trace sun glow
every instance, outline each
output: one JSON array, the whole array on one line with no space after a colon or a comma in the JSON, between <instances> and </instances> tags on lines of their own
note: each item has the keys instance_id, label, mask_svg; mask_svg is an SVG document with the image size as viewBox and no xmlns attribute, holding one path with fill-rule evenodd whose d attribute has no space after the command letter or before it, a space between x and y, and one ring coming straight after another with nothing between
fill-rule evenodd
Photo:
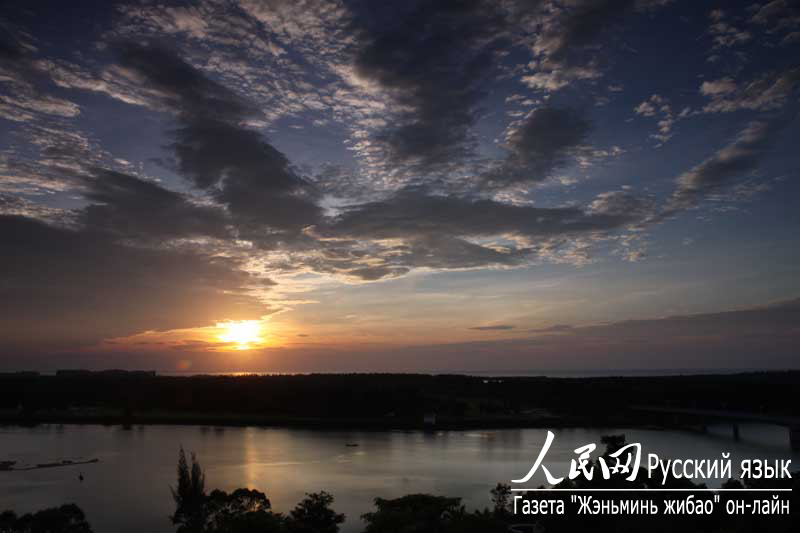
<instances>
[{"instance_id":1,"label":"sun glow","mask_svg":"<svg viewBox=\"0 0 800 533\"><path fill-rule=\"evenodd\" d=\"M235 349L240 350L245 350L255 347L263 342L263 338L260 336L262 331L261 321L251 320L250 321L228 322L217 324L217 327L224 331L218 335L218 339L222 341L234 344Z\"/></svg>"}]
</instances>

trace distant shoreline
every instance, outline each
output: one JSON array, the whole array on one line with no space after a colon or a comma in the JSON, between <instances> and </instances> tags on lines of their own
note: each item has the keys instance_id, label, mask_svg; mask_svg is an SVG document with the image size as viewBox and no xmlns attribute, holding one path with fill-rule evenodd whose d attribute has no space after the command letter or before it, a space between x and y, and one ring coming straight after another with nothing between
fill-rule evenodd
<instances>
[{"instance_id":1,"label":"distant shoreline","mask_svg":"<svg viewBox=\"0 0 800 533\"><path fill-rule=\"evenodd\" d=\"M433 424L427 424L415 418L388 419L378 418L317 418L295 417L273 417L254 415L235 415L176 413L169 414L143 413L129 418L123 414L83 415L66 412L56 412L27 416L16 413L0 412L0 425L27 426L44 424L99 425L132 426L145 425L181 425L227 427L266 427L323 430L353 430L376 431L410 430L449 431L480 429L568 428L608 426L607 422L599 424L589 418L544 417L538 418L523 417L441 418Z\"/></svg>"},{"instance_id":2,"label":"distant shoreline","mask_svg":"<svg viewBox=\"0 0 800 533\"><path fill-rule=\"evenodd\" d=\"M0 425L68 424L250 426L329 430L451 430L525 428L632 427L705 427L713 418L708 413L742 413L747 416L794 417L795 393L800 387L800 371L663 376L609 377L542 377L399 374L341 374L209 376L164 376L149 372L106 372L66 371L54 376L29 373L0 374ZM635 406L654 406L657 412L643 412Z\"/></svg>"}]
</instances>

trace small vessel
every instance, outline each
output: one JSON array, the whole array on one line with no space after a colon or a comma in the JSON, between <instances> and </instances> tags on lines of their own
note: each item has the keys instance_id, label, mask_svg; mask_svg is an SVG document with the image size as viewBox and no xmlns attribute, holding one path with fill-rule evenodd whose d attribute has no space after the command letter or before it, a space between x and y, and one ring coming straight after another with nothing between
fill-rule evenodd
<instances>
[{"instance_id":1,"label":"small vessel","mask_svg":"<svg viewBox=\"0 0 800 533\"><path fill-rule=\"evenodd\" d=\"M357 443L346 443L346 447L357 447L360 445Z\"/></svg>"}]
</instances>

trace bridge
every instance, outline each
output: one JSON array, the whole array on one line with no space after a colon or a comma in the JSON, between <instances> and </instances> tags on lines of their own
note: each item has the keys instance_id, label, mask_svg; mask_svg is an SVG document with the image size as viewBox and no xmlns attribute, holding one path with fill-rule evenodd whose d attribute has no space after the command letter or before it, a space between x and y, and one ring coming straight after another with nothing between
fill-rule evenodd
<instances>
[{"instance_id":1,"label":"bridge","mask_svg":"<svg viewBox=\"0 0 800 533\"><path fill-rule=\"evenodd\" d=\"M724 410L652 406L631 406L632 410L649 413L688 417L705 420L726 421L732 421L734 439L739 440L739 427L737 422L754 422L784 426L788 428L791 449L800 451L800 417L794 416Z\"/></svg>"}]
</instances>

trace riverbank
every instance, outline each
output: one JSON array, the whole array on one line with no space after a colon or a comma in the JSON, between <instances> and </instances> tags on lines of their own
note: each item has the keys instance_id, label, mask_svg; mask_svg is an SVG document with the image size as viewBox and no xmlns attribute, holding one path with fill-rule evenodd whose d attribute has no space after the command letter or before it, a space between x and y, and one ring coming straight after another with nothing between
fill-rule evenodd
<instances>
[{"instance_id":1,"label":"riverbank","mask_svg":"<svg viewBox=\"0 0 800 533\"><path fill-rule=\"evenodd\" d=\"M414 429L448 430L467 429L596 427L664 425L674 427L698 421L686 412L733 412L762 417L794 417L794 393L800 386L800 371L717 375L580 378L440 376L405 374L382 374L263 376L161 376L145 373L80 373L54 376L34 375L0 375L0 424L29 425L48 423L136 425L264 426L321 429L409 430ZM636 408L643 405L657 408L649 412Z\"/></svg>"},{"instance_id":2,"label":"riverbank","mask_svg":"<svg viewBox=\"0 0 800 533\"><path fill-rule=\"evenodd\" d=\"M331 430L351 429L384 431L389 430L456 430L479 429L595 427L614 425L609 419L599 425L596 419L581 417L569 417L546 415L536 416L458 417L438 417L434 420L414 417L351 418L343 417L295 417L267 416L255 414L236 414L173 412L144 412L133 415L118 411L84 413L72 410L59 410L29 414L16 411L0 411L0 425L73 424L128 425L187 425L243 427L247 426Z\"/></svg>"}]
</instances>

